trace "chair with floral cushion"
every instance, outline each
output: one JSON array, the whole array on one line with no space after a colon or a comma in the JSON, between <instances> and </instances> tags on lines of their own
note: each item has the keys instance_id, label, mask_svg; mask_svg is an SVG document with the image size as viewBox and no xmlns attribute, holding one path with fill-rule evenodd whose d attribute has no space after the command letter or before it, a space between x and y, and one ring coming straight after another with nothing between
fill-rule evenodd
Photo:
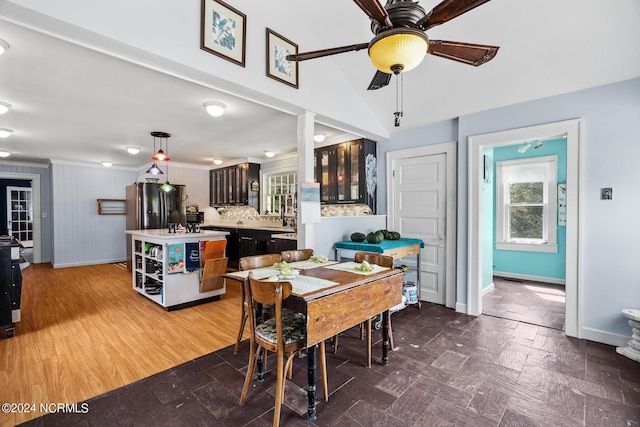
<instances>
[{"instance_id":1,"label":"chair with floral cushion","mask_svg":"<svg viewBox=\"0 0 640 427\"><path fill-rule=\"evenodd\" d=\"M257 268L265 267L269 267L276 263L281 262L282 258L280 254L266 254L262 255L248 256L239 259L239 270L244 271ZM238 336L235 344L233 354L238 354L239 346L243 336L245 327L249 313L244 310L244 303L246 296L244 286L241 290L242 294L242 299L243 309L241 312L241 319Z\"/></svg>"},{"instance_id":2,"label":"chair with floral cushion","mask_svg":"<svg viewBox=\"0 0 640 427\"><path fill-rule=\"evenodd\" d=\"M246 309L249 314L250 336L250 353L247 371L240 399L241 406L245 403L249 387L257 365L260 363L261 356L266 356L266 352L275 352L277 357L275 402L273 426L279 426L281 407L284 400L284 393L287 374L290 378L293 357L306 347L305 315L291 312L283 313L283 302L292 294L292 285L288 282L265 281L254 279L250 272L248 279L245 283L246 303ZM328 401L325 347L323 342L319 344L320 350L320 366L324 391L324 399ZM274 317L264 321L260 319L260 307L267 304L275 306Z\"/></svg>"}]
</instances>

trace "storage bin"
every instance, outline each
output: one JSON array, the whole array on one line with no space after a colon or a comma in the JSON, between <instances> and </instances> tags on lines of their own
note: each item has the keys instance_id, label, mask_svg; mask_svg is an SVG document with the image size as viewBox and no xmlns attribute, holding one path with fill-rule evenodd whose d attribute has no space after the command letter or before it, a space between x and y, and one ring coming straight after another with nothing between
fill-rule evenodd
<instances>
[{"instance_id":1,"label":"storage bin","mask_svg":"<svg viewBox=\"0 0 640 427\"><path fill-rule=\"evenodd\" d=\"M417 288L414 282L405 282L403 285L403 295L405 296L407 304L417 303Z\"/></svg>"}]
</instances>

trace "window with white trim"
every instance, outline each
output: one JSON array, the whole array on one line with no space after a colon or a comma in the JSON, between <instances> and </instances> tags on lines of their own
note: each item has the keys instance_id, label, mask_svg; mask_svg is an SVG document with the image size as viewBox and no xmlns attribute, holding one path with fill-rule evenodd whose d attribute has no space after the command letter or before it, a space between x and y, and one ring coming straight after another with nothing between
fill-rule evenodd
<instances>
[{"instance_id":1,"label":"window with white trim","mask_svg":"<svg viewBox=\"0 0 640 427\"><path fill-rule=\"evenodd\" d=\"M266 195L265 214L280 215L283 209L286 216L295 214L296 201L297 195L297 174L294 170L280 173L265 174L264 177L266 184Z\"/></svg>"},{"instance_id":2,"label":"window with white trim","mask_svg":"<svg viewBox=\"0 0 640 427\"><path fill-rule=\"evenodd\" d=\"M556 223L557 207L557 156L546 156L523 159L496 162L496 249L544 252L557 252L557 227Z\"/></svg>"}]
</instances>

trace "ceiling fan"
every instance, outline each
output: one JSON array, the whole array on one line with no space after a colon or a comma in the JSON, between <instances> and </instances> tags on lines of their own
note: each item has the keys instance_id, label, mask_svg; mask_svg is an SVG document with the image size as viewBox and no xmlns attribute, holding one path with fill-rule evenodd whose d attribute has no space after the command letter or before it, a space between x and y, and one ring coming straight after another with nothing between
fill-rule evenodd
<instances>
[{"instance_id":1,"label":"ceiling fan","mask_svg":"<svg viewBox=\"0 0 640 427\"><path fill-rule=\"evenodd\" d=\"M353 0L371 19L371 29L375 36L370 42L289 55L285 58L290 61L302 61L341 53L366 49L377 71L368 88L370 90L378 89L389 84L392 75L396 75L411 70L421 63L426 53L471 65L478 66L494 58L500 47L442 40L429 40L425 32L432 27L445 23L489 1L490 0L444 0L427 13L418 3L411 0L388 0L384 8L378 0Z\"/></svg>"}]
</instances>

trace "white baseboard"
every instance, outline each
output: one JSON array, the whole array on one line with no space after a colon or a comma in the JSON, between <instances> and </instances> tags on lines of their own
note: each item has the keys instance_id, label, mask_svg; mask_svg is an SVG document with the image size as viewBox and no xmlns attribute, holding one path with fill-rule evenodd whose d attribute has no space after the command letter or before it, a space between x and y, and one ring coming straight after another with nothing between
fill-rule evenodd
<instances>
[{"instance_id":1,"label":"white baseboard","mask_svg":"<svg viewBox=\"0 0 640 427\"><path fill-rule=\"evenodd\" d=\"M467 305L462 303L456 303L455 310L457 312L467 314Z\"/></svg>"},{"instance_id":2,"label":"white baseboard","mask_svg":"<svg viewBox=\"0 0 640 427\"><path fill-rule=\"evenodd\" d=\"M93 265L104 264L108 264L127 261L123 259L119 258L118 259L104 260L88 261L84 262L68 263L54 263L52 268L60 268L73 267Z\"/></svg>"},{"instance_id":3,"label":"white baseboard","mask_svg":"<svg viewBox=\"0 0 640 427\"><path fill-rule=\"evenodd\" d=\"M515 273L496 271L494 269L493 274L495 276L514 279L547 283L565 285L566 283L565 279L550 278L548 277L529 275Z\"/></svg>"},{"instance_id":4,"label":"white baseboard","mask_svg":"<svg viewBox=\"0 0 640 427\"><path fill-rule=\"evenodd\" d=\"M581 338L584 339L614 346L620 346L622 347L626 346L631 337L613 333L591 328L583 328L582 331Z\"/></svg>"},{"instance_id":5,"label":"white baseboard","mask_svg":"<svg viewBox=\"0 0 640 427\"><path fill-rule=\"evenodd\" d=\"M484 296L490 292L494 290L495 286L494 287L494 283L489 284L491 285L486 286L488 287L482 289L481 296Z\"/></svg>"}]
</instances>

